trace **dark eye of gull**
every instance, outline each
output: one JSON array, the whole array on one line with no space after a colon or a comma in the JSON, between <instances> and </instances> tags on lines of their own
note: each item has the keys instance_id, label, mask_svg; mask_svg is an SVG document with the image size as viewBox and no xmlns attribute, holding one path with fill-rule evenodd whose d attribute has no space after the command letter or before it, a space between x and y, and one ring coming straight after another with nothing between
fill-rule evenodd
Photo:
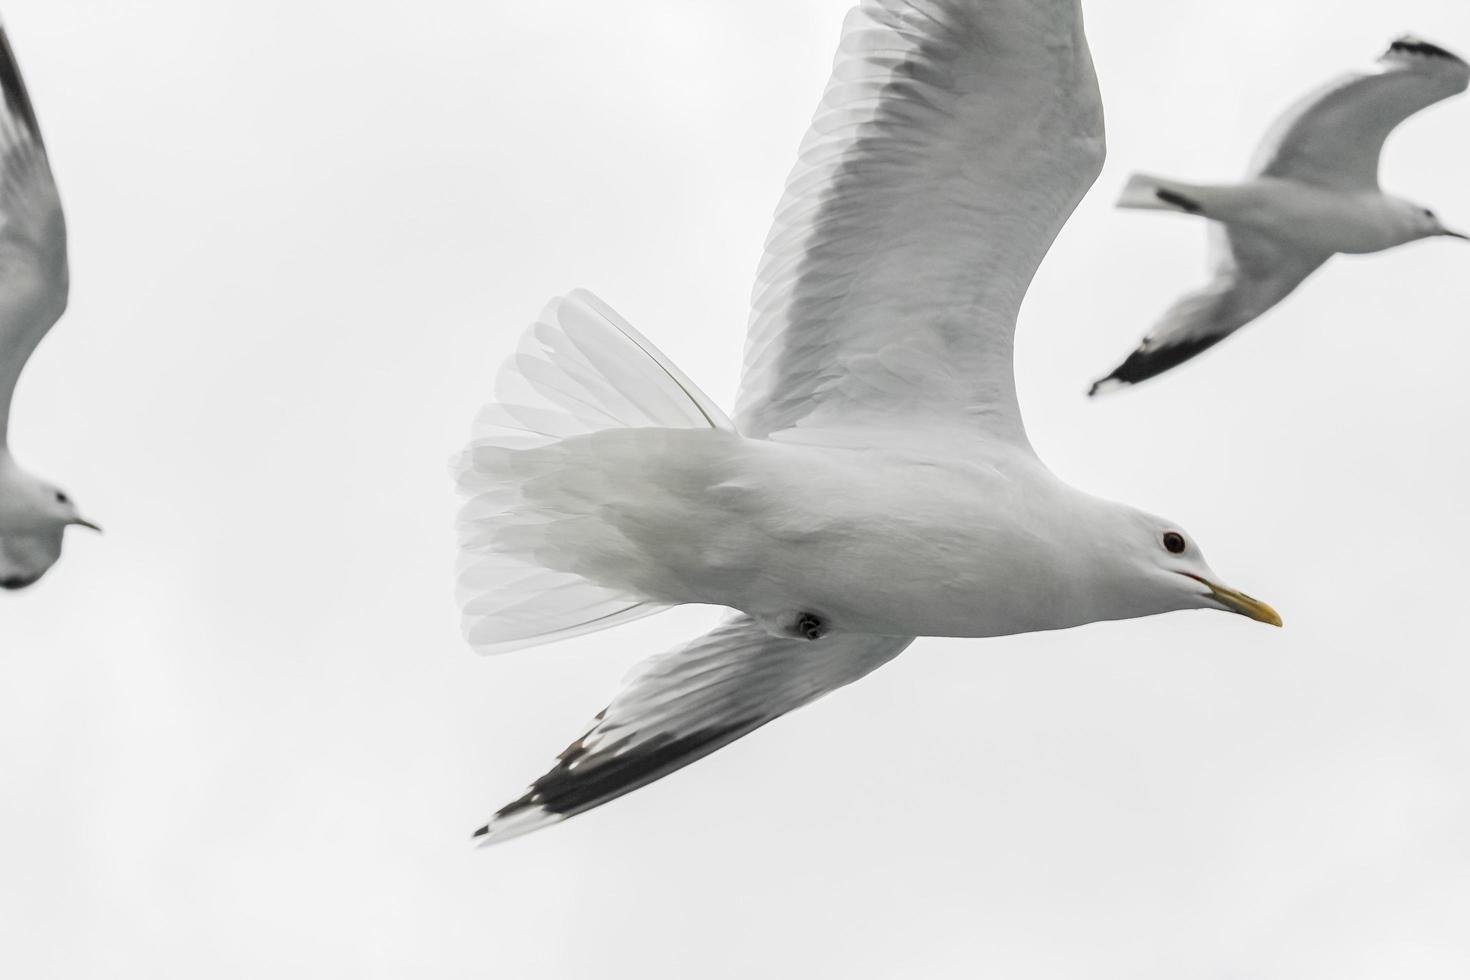
<instances>
[{"instance_id":1,"label":"dark eye of gull","mask_svg":"<svg viewBox=\"0 0 1470 980\"><path fill-rule=\"evenodd\" d=\"M1178 554L1183 553L1186 549L1186 542L1184 537L1177 532L1170 531L1164 534L1163 539L1163 543L1166 550L1173 554Z\"/></svg>"},{"instance_id":2,"label":"dark eye of gull","mask_svg":"<svg viewBox=\"0 0 1470 980\"><path fill-rule=\"evenodd\" d=\"M65 504L69 503L69 497L63 492L57 491L54 498L60 503Z\"/></svg>"}]
</instances>

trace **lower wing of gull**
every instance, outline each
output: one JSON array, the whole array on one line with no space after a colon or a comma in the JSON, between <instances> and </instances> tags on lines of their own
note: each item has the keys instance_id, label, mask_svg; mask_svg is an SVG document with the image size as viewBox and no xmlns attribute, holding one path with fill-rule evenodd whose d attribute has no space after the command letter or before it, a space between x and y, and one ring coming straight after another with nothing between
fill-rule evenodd
<instances>
[{"instance_id":1,"label":"lower wing of gull","mask_svg":"<svg viewBox=\"0 0 1470 980\"><path fill-rule=\"evenodd\" d=\"M1290 109L1274 126L1259 149L1252 172L1260 176L1286 178L1344 191L1377 190L1380 154L1387 137L1399 124L1424 108L1465 91L1470 82L1470 65L1445 49L1411 36L1398 38L1371 68L1343 75Z\"/></svg>"},{"instance_id":2,"label":"lower wing of gull","mask_svg":"<svg viewBox=\"0 0 1470 980\"><path fill-rule=\"evenodd\" d=\"M1152 378L1209 349L1280 302L1325 262L1328 256L1304 255L1248 229L1211 225L1210 234L1214 271L1211 281L1201 289L1176 301L1128 358L1104 378L1094 383L1088 394L1093 395Z\"/></svg>"},{"instance_id":3,"label":"lower wing of gull","mask_svg":"<svg viewBox=\"0 0 1470 980\"><path fill-rule=\"evenodd\" d=\"M482 844L498 843L596 807L680 769L798 707L857 680L896 657L913 639L853 635L833 637L819 644L775 637L743 615L734 615L707 635L643 663L584 735L562 752L556 765L533 784L524 796L500 810L474 837Z\"/></svg>"}]
</instances>

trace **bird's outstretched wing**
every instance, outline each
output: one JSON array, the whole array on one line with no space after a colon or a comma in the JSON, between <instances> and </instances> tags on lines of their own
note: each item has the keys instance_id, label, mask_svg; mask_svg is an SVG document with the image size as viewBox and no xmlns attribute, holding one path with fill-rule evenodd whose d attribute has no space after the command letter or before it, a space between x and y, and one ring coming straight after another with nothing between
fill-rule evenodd
<instances>
[{"instance_id":1,"label":"bird's outstretched wing","mask_svg":"<svg viewBox=\"0 0 1470 980\"><path fill-rule=\"evenodd\" d=\"M535 782L524 796L500 810L474 837L481 843L497 843L589 810L656 780L724 746L776 718L860 678L897 656L913 639L836 634L815 642L774 637L746 616L735 614L702 638L643 663L589 730L562 753L556 765Z\"/></svg>"},{"instance_id":2,"label":"bird's outstretched wing","mask_svg":"<svg viewBox=\"0 0 1470 980\"><path fill-rule=\"evenodd\" d=\"M1014 389L1013 340L1016 315L1034 273L1063 224L1096 177L1104 160L1103 112L1077 0L864 0L848 17L831 77L781 201L758 273L736 421L744 434L818 441L860 429L863 440L912 439L914 432L938 433L951 442L961 432L1027 445Z\"/></svg>"},{"instance_id":3,"label":"bird's outstretched wing","mask_svg":"<svg viewBox=\"0 0 1470 980\"><path fill-rule=\"evenodd\" d=\"M1377 190L1379 161L1383 145L1391 131L1410 116L1435 103L1465 91L1470 82L1470 65L1442 48L1408 35L1395 41L1371 68L1346 74L1303 100L1278 121L1257 152L1253 172L1262 176L1288 178L1340 191Z\"/></svg>"},{"instance_id":4,"label":"bird's outstretched wing","mask_svg":"<svg viewBox=\"0 0 1470 980\"><path fill-rule=\"evenodd\" d=\"M61 554L64 527L58 525L47 529L27 534L13 534L0 537L0 588L11 590L21 589L34 584L57 562Z\"/></svg>"},{"instance_id":5,"label":"bird's outstretched wing","mask_svg":"<svg viewBox=\"0 0 1470 980\"><path fill-rule=\"evenodd\" d=\"M36 117L4 27L0 24L0 87L3 91L3 104L0 108L0 446L5 445L13 392L25 363L66 307L68 284L64 219Z\"/></svg>"},{"instance_id":6,"label":"bird's outstretched wing","mask_svg":"<svg viewBox=\"0 0 1470 980\"><path fill-rule=\"evenodd\" d=\"M1268 237L1245 228L1211 225L1210 240L1215 275L1205 287L1176 301L1128 358L1106 377L1095 382L1088 394L1096 394L1151 378L1178 365L1218 343L1280 302L1326 261L1329 255L1309 255L1287 248Z\"/></svg>"}]
</instances>

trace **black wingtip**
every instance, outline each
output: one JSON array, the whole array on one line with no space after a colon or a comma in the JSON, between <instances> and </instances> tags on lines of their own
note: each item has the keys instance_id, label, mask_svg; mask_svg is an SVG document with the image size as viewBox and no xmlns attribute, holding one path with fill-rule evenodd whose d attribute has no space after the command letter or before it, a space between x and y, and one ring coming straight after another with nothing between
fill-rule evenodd
<instances>
[{"instance_id":1,"label":"black wingtip","mask_svg":"<svg viewBox=\"0 0 1470 980\"><path fill-rule=\"evenodd\" d=\"M477 840L488 835L490 832L490 826L488 825L483 826L475 831L472 836L472 840Z\"/></svg>"},{"instance_id":2,"label":"black wingtip","mask_svg":"<svg viewBox=\"0 0 1470 980\"><path fill-rule=\"evenodd\" d=\"M1391 42L1389 49L1390 54L1403 54L1445 60L1460 64L1467 64L1462 58L1444 48L1432 43L1411 35L1405 35Z\"/></svg>"},{"instance_id":3,"label":"black wingtip","mask_svg":"<svg viewBox=\"0 0 1470 980\"><path fill-rule=\"evenodd\" d=\"M8 30L0 23L0 88L2 88L6 110L21 121L30 136L37 145L44 146L38 121L16 59L10 44Z\"/></svg>"},{"instance_id":4,"label":"black wingtip","mask_svg":"<svg viewBox=\"0 0 1470 980\"><path fill-rule=\"evenodd\" d=\"M534 783L530 794L503 809L499 817L529 806L535 806L559 817L568 817L601 805L657 780L760 726L762 719L750 719L731 724L711 726L680 736L664 736L650 739L630 749L606 758L589 759L583 742L574 743L561 757L557 765Z\"/></svg>"},{"instance_id":5,"label":"black wingtip","mask_svg":"<svg viewBox=\"0 0 1470 980\"><path fill-rule=\"evenodd\" d=\"M1093 385L1089 395L1099 394L1118 388L1134 385L1166 372L1189 360L1220 342L1227 334L1184 339L1151 347L1147 342L1136 350L1110 374Z\"/></svg>"}]
</instances>

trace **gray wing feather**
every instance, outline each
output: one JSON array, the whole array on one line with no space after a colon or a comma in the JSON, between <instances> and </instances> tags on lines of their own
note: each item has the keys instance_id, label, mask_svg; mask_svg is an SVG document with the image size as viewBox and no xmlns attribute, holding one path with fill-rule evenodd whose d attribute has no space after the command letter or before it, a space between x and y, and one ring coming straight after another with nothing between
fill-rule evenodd
<instances>
[{"instance_id":1,"label":"gray wing feather","mask_svg":"<svg viewBox=\"0 0 1470 980\"><path fill-rule=\"evenodd\" d=\"M1016 313L1038 265L1063 224L1098 173L1104 157L1102 106L1076 0L865 0L849 16L829 83L779 205L755 285L737 418L742 433L760 438L799 426L803 432L861 428L866 434L894 425L907 432L946 429L1026 443L1013 383L1013 341Z\"/></svg>"},{"instance_id":2,"label":"gray wing feather","mask_svg":"<svg viewBox=\"0 0 1470 980\"><path fill-rule=\"evenodd\" d=\"M66 306L68 290L65 223L36 117L4 29L0 26L0 87L3 91L3 105L0 109L0 447L6 443L12 396L24 365Z\"/></svg>"},{"instance_id":3,"label":"gray wing feather","mask_svg":"<svg viewBox=\"0 0 1470 980\"><path fill-rule=\"evenodd\" d=\"M641 664L622 690L583 736L565 750L554 767L534 783L524 796L500 810L475 836L480 843L497 843L597 807L704 757L782 715L857 680L898 655L913 639L836 634L814 642L773 636L743 614L735 614L705 636Z\"/></svg>"},{"instance_id":4,"label":"gray wing feather","mask_svg":"<svg viewBox=\"0 0 1470 980\"><path fill-rule=\"evenodd\" d=\"M1412 37L1399 38L1371 68L1344 75L1302 101L1279 120L1258 151L1253 174L1293 179L1325 187L1350 191L1377 190L1380 153L1389 134L1407 118L1429 106L1465 91L1470 82L1470 65L1445 50Z\"/></svg>"},{"instance_id":5,"label":"gray wing feather","mask_svg":"<svg viewBox=\"0 0 1470 980\"><path fill-rule=\"evenodd\" d=\"M1285 247L1266 236L1243 228L1212 225L1210 231L1215 273L1204 288L1182 297L1168 310L1135 351L1110 374L1093 385L1090 395L1154 377L1202 353L1278 304L1328 259L1328 255L1306 255Z\"/></svg>"}]
</instances>

